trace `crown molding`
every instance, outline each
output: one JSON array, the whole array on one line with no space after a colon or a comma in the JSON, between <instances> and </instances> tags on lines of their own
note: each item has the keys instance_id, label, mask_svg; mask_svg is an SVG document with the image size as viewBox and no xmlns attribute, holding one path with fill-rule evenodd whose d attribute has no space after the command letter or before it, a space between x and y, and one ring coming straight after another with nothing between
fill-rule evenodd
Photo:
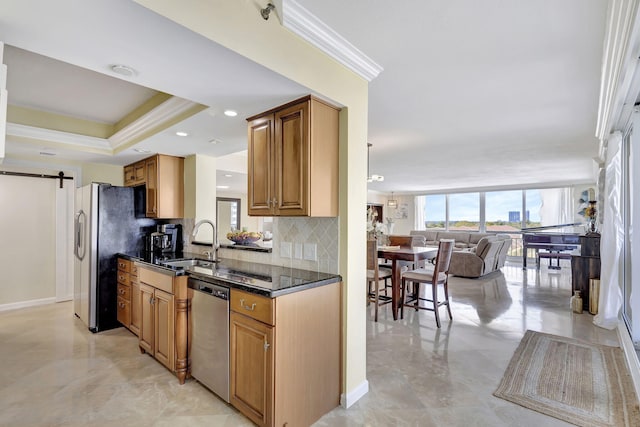
<instances>
[{"instance_id":1,"label":"crown molding","mask_svg":"<svg viewBox=\"0 0 640 427\"><path fill-rule=\"evenodd\" d=\"M112 135L108 139L111 149L115 149L148 134L149 131L158 127L187 112L191 109L200 105L200 104L174 96L169 99Z\"/></svg>"},{"instance_id":2,"label":"crown molding","mask_svg":"<svg viewBox=\"0 0 640 427\"><path fill-rule=\"evenodd\" d=\"M376 78L384 68L378 64L306 9L294 0L281 0L281 11L280 18L283 26L310 43L369 82Z\"/></svg>"},{"instance_id":3,"label":"crown molding","mask_svg":"<svg viewBox=\"0 0 640 427\"><path fill-rule=\"evenodd\" d=\"M97 150L111 154L113 151L107 139L100 138L47 129L7 122L6 131L7 136L39 140L52 142L64 145L72 146L88 150Z\"/></svg>"}]
</instances>

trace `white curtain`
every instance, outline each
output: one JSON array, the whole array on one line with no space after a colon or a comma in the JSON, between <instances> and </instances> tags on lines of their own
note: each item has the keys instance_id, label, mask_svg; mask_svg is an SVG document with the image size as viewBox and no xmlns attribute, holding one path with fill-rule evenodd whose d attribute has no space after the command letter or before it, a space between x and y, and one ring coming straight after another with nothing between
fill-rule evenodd
<instances>
[{"instance_id":1,"label":"white curtain","mask_svg":"<svg viewBox=\"0 0 640 427\"><path fill-rule=\"evenodd\" d=\"M422 230L426 228L425 223L425 216L426 196L415 196L414 203L415 208L415 212L414 219L415 217L414 229L418 230Z\"/></svg>"},{"instance_id":2,"label":"white curtain","mask_svg":"<svg viewBox=\"0 0 640 427\"><path fill-rule=\"evenodd\" d=\"M541 226L549 226L569 223L572 222L574 208L570 188L554 188L550 189L544 189L540 190L541 202L540 212Z\"/></svg>"},{"instance_id":3,"label":"white curtain","mask_svg":"<svg viewBox=\"0 0 640 427\"><path fill-rule=\"evenodd\" d=\"M605 190L603 220L601 231L601 245L600 249L601 261L601 279L598 307L598 313L594 318L594 324L607 329L614 329L618 324L618 317L622 302L620 286L619 268L623 250L624 236L621 207L621 198L622 182L621 167L622 157L621 150L622 138L620 133L616 132L609 140L607 146L607 156L605 178Z\"/></svg>"}]
</instances>

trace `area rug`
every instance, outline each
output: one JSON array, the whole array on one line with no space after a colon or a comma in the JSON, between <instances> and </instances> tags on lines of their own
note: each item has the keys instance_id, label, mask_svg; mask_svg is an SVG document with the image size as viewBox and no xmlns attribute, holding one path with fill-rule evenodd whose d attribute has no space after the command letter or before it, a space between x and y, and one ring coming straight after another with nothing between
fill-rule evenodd
<instances>
[{"instance_id":1,"label":"area rug","mask_svg":"<svg viewBox=\"0 0 640 427\"><path fill-rule=\"evenodd\" d=\"M593 344L573 339L528 330L523 338L512 358L501 382L494 395L522 406L579 426L591 427L610 426L640 426L640 410L638 401L626 363L624 354L621 348Z\"/></svg>"}]
</instances>

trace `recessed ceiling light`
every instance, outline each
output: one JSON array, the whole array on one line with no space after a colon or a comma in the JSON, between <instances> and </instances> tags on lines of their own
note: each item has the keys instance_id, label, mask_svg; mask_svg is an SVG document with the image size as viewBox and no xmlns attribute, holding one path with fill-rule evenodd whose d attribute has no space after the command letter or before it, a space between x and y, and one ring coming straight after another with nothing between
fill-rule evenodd
<instances>
[{"instance_id":1,"label":"recessed ceiling light","mask_svg":"<svg viewBox=\"0 0 640 427\"><path fill-rule=\"evenodd\" d=\"M181 131L177 131L175 134L178 136L185 137L189 135L187 132Z\"/></svg>"},{"instance_id":2,"label":"recessed ceiling light","mask_svg":"<svg viewBox=\"0 0 640 427\"><path fill-rule=\"evenodd\" d=\"M128 66L120 64L116 64L111 66L111 70L115 73L126 77L130 77L135 75L136 71L132 68Z\"/></svg>"},{"instance_id":3,"label":"recessed ceiling light","mask_svg":"<svg viewBox=\"0 0 640 427\"><path fill-rule=\"evenodd\" d=\"M215 145L216 144L222 143L222 141L214 138L214 139L209 140L208 142Z\"/></svg>"},{"instance_id":4,"label":"recessed ceiling light","mask_svg":"<svg viewBox=\"0 0 640 427\"><path fill-rule=\"evenodd\" d=\"M228 189L231 188L227 185L217 185L216 188L219 189Z\"/></svg>"},{"instance_id":5,"label":"recessed ceiling light","mask_svg":"<svg viewBox=\"0 0 640 427\"><path fill-rule=\"evenodd\" d=\"M233 117L237 116L238 113L236 111L232 110L226 110L225 109L224 114L229 117Z\"/></svg>"},{"instance_id":6,"label":"recessed ceiling light","mask_svg":"<svg viewBox=\"0 0 640 427\"><path fill-rule=\"evenodd\" d=\"M152 151L148 149L139 148L137 148L133 150L139 153L149 153Z\"/></svg>"},{"instance_id":7,"label":"recessed ceiling light","mask_svg":"<svg viewBox=\"0 0 640 427\"><path fill-rule=\"evenodd\" d=\"M224 177L231 177L234 175L230 174L224 174Z\"/></svg>"}]
</instances>

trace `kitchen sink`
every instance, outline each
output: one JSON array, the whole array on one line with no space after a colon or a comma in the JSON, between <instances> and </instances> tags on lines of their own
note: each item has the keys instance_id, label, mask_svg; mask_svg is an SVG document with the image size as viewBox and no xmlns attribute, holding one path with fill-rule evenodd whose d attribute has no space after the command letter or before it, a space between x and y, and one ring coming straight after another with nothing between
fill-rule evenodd
<instances>
[{"instance_id":1,"label":"kitchen sink","mask_svg":"<svg viewBox=\"0 0 640 427\"><path fill-rule=\"evenodd\" d=\"M187 269L195 267L208 268L214 268L214 261L210 260L196 259L182 259L180 260L175 260L163 262L162 265L172 268L177 269Z\"/></svg>"}]
</instances>

